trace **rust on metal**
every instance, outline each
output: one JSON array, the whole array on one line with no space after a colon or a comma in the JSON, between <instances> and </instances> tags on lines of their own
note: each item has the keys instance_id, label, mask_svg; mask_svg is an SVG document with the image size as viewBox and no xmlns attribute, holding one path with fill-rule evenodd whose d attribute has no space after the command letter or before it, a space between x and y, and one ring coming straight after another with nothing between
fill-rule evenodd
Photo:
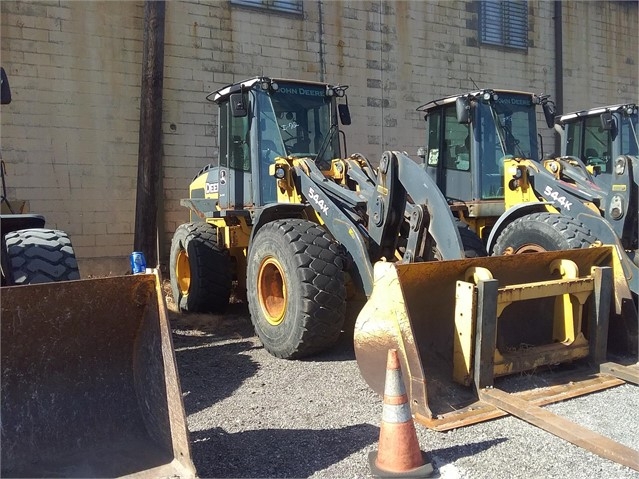
<instances>
[{"instance_id":1,"label":"rust on metal","mask_svg":"<svg viewBox=\"0 0 639 479\"><path fill-rule=\"evenodd\" d=\"M520 255L408 264L375 263L373 292L357 318L354 334L355 353L362 376L375 391L382 395L385 369L384 363L388 349L398 350L411 408L416 421L430 428L444 431L512 414L604 457L638 470L639 452L541 409L543 405L623 384L624 375L630 376L628 370L614 367L602 368L611 374L595 374L582 359L601 360L606 352L609 317L617 306L610 301L613 294L612 280L621 274L611 246ZM574 374L554 384L511 394L492 387L498 378L516 372L552 368L564 362L573 364Z\"/></svg>"},{"instance_id":2,"label":"rust on metal","mask_svg":"<svg viewBox=\"0 0 639 479\"><path fill-rule=\"evenodd\" d=\"M2 288L0 298L1 353L2 477L172 477L195 478L195 469L191 460L186 421L167 313L157 273Z\"/></svg>"},{"instance_id":3,"label":"rust on metal","mask_svg":"<svg viewBox=\"0 0 639 479\"><path fill-rule=\"evenodd\" d=\"M537 253L533 255L505 256L407 264L375 263L373 292L357 318L354 334L355 353L361 374L374 391L383 394L385 360L388 349L398 349L413 413L432 419L458 409L457 404L470 404L477 400L475 392L469 388L453 381L453 373L455 342L461 340L455 330L455 308L458 281L467 281L466 272L479 268L486 268L498 282L500 289L523 284L550 282L550 287L562 277L551 269L551 265L562 260L571 260L586 276L593 266L611 266L613 249L609 247L585 249ZM513 364L513 358L519 358L519 364L537 367L536 358L547 356L544 361L572 359L587 355L587 346L581 341L575 341L572 350L555 345L554 297L514 302L502 311L497 326L496 349ZM591 280L575 282L578 294L584 283L593 284ZM538 348L531 358L527 355L532 348ZM588 324L583 321L574 324Z\"/></svg>"}]
</instances>

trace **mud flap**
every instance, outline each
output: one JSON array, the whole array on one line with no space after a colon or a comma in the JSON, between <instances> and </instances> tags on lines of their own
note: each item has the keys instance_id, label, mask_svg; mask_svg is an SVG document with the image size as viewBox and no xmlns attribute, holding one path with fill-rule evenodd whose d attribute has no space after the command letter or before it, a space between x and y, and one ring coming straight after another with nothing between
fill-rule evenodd
<instances>
[{"instance_id":1,"label":"mud flap","mask_svg":"<svg viewBox=\"0 0 639 479\"><path fill-rule=\"evenodd\" d=\"M481 358L491 362L490 378L515 372L591 356L602 357L600 340L595 351L591 351L589 337L600 331L591 320L597 301L591 269L596 266L615 267L611 246L585 249L548 252L531 254L408 264L376 263L375 268L375 281L373 293L357 318L354 336L356 357L363 377L374 390L381 394L383 390L384 359L389 348L398 348L413 413L420 422L443 429L446 415L469 407L479 411L483 406L477 403L477 393L469 386L475 366L475 317L477 294L463 295L459 291L472 280L471 276L487 270L498 285L500 295L514 300L506 305L493 305L496 313L494 356ZM588 390L621 384L616 380L589 378ZM557 265L567 261L575 267L576 277L558 275ZM544 297L528 296L528 290L555 288L556 296ZM487 420L493 417L494 411L486 411ZM468 423L480 421L468 417Z\"/></svg>"},{"instance_id":2,"label":"mud flap","mask_svg":"<svg viewBox=\"0 0 639 479\"><path fill-rule=\"evenodd\" d=\"M2 429L2 477L195 477L195 469L191 459L186 420L165 304L157 274L135 275L2 288L1 301Z\"/></svg>"}]
</instances>

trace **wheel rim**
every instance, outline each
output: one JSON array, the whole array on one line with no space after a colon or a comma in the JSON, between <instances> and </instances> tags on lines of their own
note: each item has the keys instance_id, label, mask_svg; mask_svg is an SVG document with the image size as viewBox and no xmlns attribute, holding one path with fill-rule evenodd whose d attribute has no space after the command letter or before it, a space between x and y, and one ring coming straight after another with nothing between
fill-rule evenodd
<instances>
[{"instance_id":1,"label":"wheel rim","mask_svg":"<svg viewBox=\"0 0 639 479\"><path fill-rule=\"evenodd\" d=\"M505 255L530 253L545 252L547 251L547 249L537 244L525 244L515 248L510 246L505 250L503 254Z\"/></svg>"},{"instance_id":2,"label":"wheel rim","mask_svg":"<svg viewBox=\"0 0 639 479\"><path fill-rule=\"evenodd\" d=\"M191 275L189 259L188 255L185 250L181 249L178 254L177 257L175 269L175 276L177 280L178 287L182 295L187 295L189 291L190 287L191 279Z\"/></svg>"},{"instance_id":3,"label":"wheel rim","mask_svg":"<svg viewBox=\"0 0 639 479\"><path fill-rule=\"evenodd\" d=\"M280 324L284 318L286 310L286 286L280 263L274 257L268 257L260 265L258 280L258 296L261 307L269 324L276 326Z\"/></svg>"}]
</instances>

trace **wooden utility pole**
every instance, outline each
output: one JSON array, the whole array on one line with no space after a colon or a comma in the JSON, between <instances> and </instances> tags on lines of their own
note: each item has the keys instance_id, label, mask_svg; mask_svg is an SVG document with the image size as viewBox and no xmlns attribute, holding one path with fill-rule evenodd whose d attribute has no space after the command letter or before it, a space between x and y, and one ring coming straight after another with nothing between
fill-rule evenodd
<instances>
[{"instance_id":1,"label":"wooden utility pole","mask_svg":"<svg viewBox=\"0 0 639 479\"><path fill-rule=\"evenodd\" d=\"M159 262L157 245L158 200L161 184L161 157L162 149L161 140L163 80L164 44L165 2L148 0L144 4L144 29L143 60L141 86L138 166L134 242L134 250L144 252L148 267L157 267Z\"/></svg>"}]
</instances>

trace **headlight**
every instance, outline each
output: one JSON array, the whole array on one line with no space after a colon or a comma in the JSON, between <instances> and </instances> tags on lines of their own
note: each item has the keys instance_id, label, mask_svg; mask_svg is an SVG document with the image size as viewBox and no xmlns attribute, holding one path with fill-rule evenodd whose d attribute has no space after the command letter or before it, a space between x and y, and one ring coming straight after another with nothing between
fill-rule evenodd
<instances>
[{"instance_id":1,"label":"headlight","mask_svg":"<svg viewBox=\"0 0 639 479\"><path fill-rule=\"evenodd\" d=\"M285 169L281 166L276 166L274 174L275 178L279 179L283 179L285 177L286 173Z\"/></svg>"},{"instance_id":2,"label":"headlight","mask_svg":"<svg viewBox=\"0 0 639 479\"><path fill-rule=\"evenodd\" d=\"M622 155L615 160L615 167L614 165L616 175L623 175L625 171L626 163L625 159Z\"/></svg>"}]
</instances>

